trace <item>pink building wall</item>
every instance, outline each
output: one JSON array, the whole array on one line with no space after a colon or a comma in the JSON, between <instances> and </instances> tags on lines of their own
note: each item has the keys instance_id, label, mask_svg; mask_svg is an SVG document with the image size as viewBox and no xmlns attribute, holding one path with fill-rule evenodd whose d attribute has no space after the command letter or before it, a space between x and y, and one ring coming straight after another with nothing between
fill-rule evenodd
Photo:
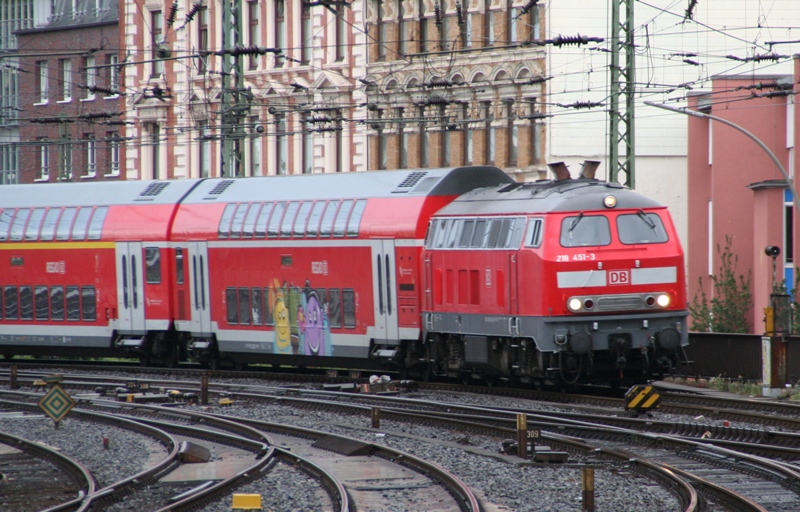
<instances>
[{"instance_id":1,"label":"pink building wall","mask_svg":"<svg viewBox=\"0 0 800 512\"><path fill-rule=\"evenodd\" d=\"M749 320L752 333L764 332L764 307L768 305L773 276L771 258L764 254L766 245L776 245L783 251L777 259L777 281L785 277L784 266L791 269L798 263L786 261L784 193L788 188L781 173L767 153L745 134L720 122L704 118L690 117L688 121L688 205L689 211L688 260L688 296L691 301L700 288L697 280L702 278L702 288L709 300L714 296L710 273L718 275L722 260L716 246L724 250L727 236L731 238L731 251L738 259L736 274L746 276L751 272L751 288L754 304ZM789 76L760 76L720 76L713 79L711 92L690 94L689 108L722 118L740 126L762 141L789 171L795 141L787 142L787 135L796 140L795 130L789 130L787 100L790 96L781 95L769 97L776 89L756 86L773 82L793 83L798 81ZM794 126L800 117L794 115ZM796 59L796 70L800 68Z\"/></svg>"}]
</instances>

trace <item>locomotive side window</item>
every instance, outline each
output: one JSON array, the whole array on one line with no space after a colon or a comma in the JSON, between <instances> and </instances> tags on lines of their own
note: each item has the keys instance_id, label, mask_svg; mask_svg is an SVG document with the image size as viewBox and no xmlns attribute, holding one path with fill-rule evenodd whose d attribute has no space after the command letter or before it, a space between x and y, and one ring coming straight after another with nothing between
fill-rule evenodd
<instances>
[{"instance_id":1,"label":"locomotive side window","mask_svg":"<svg viewBox=\"0 0 800 512\"><path fill-rule=\"evenodd\" d=\"M78 211L74 224L71 231L71 240L84 240L86 236L87 226L92 210L90 207L81 207Z\"/></svg>"},{"instance_id":2,"label":"locomotive side window","mask_svg":"<svg viewBox=\"0 0 800 512\"><path fill-rule=\"evenodd\" d=\"M525 247L538 247L541 245L542 237L543 219L537 218L531 218L528 226L528 230L525 239Z\"/></svg>"},{"instance_id":3,"label":"locomotive side window","mask_svg":"<svg viewBox=\"0 0 800 512\"><path fill-rule=\"evenodd\" d=\"M350 216L347 226L347 237L354 237L358 236L359 229L362 216L366 206L366 200L358 200L355 204L353 211Z\"/></svg>"},{"instance_id":4,"label":"locomotive side window","mask_svg":"<svg viewBox=\"0 0 800 512\"><path fill-rule=\"evenodd\" d=\"M72 223L76 213L76 208L71 207L69 208L65 208L63 213L60 218L58 224L56 231L56 240L69 240Z\"/></svg>"},{"instance_id":5,"label":"locomotive side window","mask_svg":"<svg viewBox=\"0 0 800 512\"><path fill-rule=\"evenodd\" d=\"M620 242L624 244L645 244L664 243L668 241L667 235L660 217L655 213L645 213L640 210L635 214L627 214L618 216L617 221L617 229Z\"/></svg>"},{"instance_id":6,"label":"locomotive side window","mask_svg":"<svg viewBox=\"0 0 800 512\"><path fill-rule=\"evenodd\" d=\"M302 237L305 235L305 231L306 225L309 220L309 213L312 206L312 202L306 201L301 203L298 213L294 222L293 235L295 237Z\"/></svg>"},{"instance_id":7,"label":"locomotive side window","mask_svg":"<svg viewBox=\"0 0 800 512\"><path fill-rule=\"evenodd\" d=\"M266 235L267 223L271 212L273 208L273 202L267 202L262 207L255 225L254 231L255 237L260 238L264 238Z\"/></svg>"},{"instance_id":8,"label":"locomotive side window","mask_svg":"<svg viewBox=\"0 0 800 512\"><path fill-rule=\"evenodd\" d=\"M497 218L490 221L486 246L487 248L504 247L505 243L505 236L501 241L500 235L501 233L505 234L509 226L510 219L501 219Z\"/></svg>"},{"instance_id":9,"label":"locomotive side window","mask_svg":"<svg viewBox=\"0 0 800 512\"><path fill-rule=\"evenodd\" d=\"M40 240L53 240L55 235L55 230L58 219L62 211L62 208L50 208L47 212L41 230ZM1 220L0 222L0 232L2 231ZM0 236L2 236L1 232Z\"/></svg>"},{"instance_id":10,"label":"locomotive side window","mask_svg":"<svg viewBox=\"0 0 800 512\"><path fill-rule=\"evenodd\" d=\"M145 250L146 282L149 284L161 284L161 273L160 250L156 247L146 247Z\"/></svg>"},{"instance_id":11,"label":"locomotive side window","mask_svg":"<svg viewBox=\"0 0 800 512\"><path fill-rule=\"evenodd\" d=\"M287 208L281 225L280 234L281 238L286 238L291 237L294 221L299 208L300 203L296 201L291 201Z\"/></svg>"},{"instance_id":12,"label":"locomotive side window","mask_svg":"<svg viewBox=\"0 0 800 512\"><path fill-rule=\"evenodd\" d=\"M9 240L13 241L21 241L23 238L24 229L30 213L30 208L22 208L17 210L17 213L12 224L11 229Z\"/></svg>"},{"instance_id":13,"label":"locomotive side window","mask_svg":"<svg viewBox=\"0 0 800 512\"><path fill-rule=\"evenodd\" d=\"M252 288L252 325L263 325L263 308L261 288Z\"/></svg>"},{"instance_id":14,"label":"locomotive side window","mask_svg":"<svg viewBox=\"0 0 800 512\"><path fill-rule=\"evenodd\" d=\"M108 207L97 207L95 210L91 218L88 229L87 238L89 240L99 240L101 237L103 224L108 212Z\"/></svg>"},{"instance_id":15,"label":"locomotive side window","mask_svg":"<svg viewBox=\"0 0 800 512\"><path fill-rule=\"evenodd\" d=\"M4 289L5 317L8 320L17 320L18 312L18 303L17 288L14 286L6 286Z\"/></svg>"},{"instance_id":16,"label":"locomotive side window","mask_svg":"<svg viewBox=\"0 0 800 512\"><path fill-rule=\"evenodd\" d=\"M326 205L326 201L316 201L310 213L309 218L306 229L306 236L313 237L318 236L319 232L319 226L321 217L323 212Z\"/></svg>"},{"instance_id":17,"label":"locomotive side window","mask_svg":"<svg viewBox=\"0 0 800 512\"><path fill-rule=\"evenodd\" d=\"M47 321L49 318L49 292L47 286L37 285L34 290L35 304L35 319L38 321Z\"/></svg>"},{"instance_id":18,"label":"locomotive side window","mask_svg":"<svg viewBox=\"0 0 800 512\"><path fill-rule=\"evenodd\" d=\"M7 208L0 211L0 241L7 241L8 233L12 219L14 209L9 209Z\"/></svg>"},{"instance_id":19,"label":"locomotive side window","mask_svg":"<svg viewBox=\"0 0 800 512\"><path fill-rule=\"evenodd\" d=\"M353 289L342 289L342 298L344 318L344 328L355 328L356 324L355 313L355 293Z\"/></svg>"},{"instance_id":20,"label":"locomotive side window","mask_svg":"<svg viewBox=\"0 0 800 512\"><path fill-rule=\"evenodd\" d=\"M78 286L66 286L66 313L68 321L80 321L80 291Z\"/></svg>"},{"instance_id":21,"label":"locomotive side window","mask_svg":"<svg viewBox=\"0 0 800 512\"><path fill-rule=\"evenodd\" d=\"M33 303L33 295L31 286L21 286L19 290L19 304L20 320L33 320L33 312L34 308Z\"/></svg>"},{"instance_id":22,"label":"locomotive side window","mask_svg":"<svg viewBox=\"0 0 800 512\"><path fill-rule=\"evenodd\" d=\"M336 216L333 233L335 237L343 237L345 234L348 217L354 202L353 200L344 200Z\"/></svg>"},{"instance_id":23,"label":"locomotive side window","mask_svg":"<svg viewBox=\"0 0 800 512\"><path fill-rule=\"evenodd\" d=\"M475 225L470 245L469 246L473 248L479 248L485 246L485 241L486 229L488 221L485 219L479 219L475 221Z\"/></svg>"},{"instance_id":24,"label":"locomotive side window","mask_svg":"<svg viewBox=\"0 0 800 512\"><path fill-rule=\"evenodd\" d=\"M341 308L341 291L338 289L329 289L329 310L330 328L338 328L342 327Z\"/></svg>"},{"instance_id":25,"label":"locomotive side window","mask_svg":"<svg viewBox=\"0 0 800 512\"><path fill-rule=\"evenodd\" d=\"M227 288L226 290L227 320L228 324L238 324L238 311L237 296L237 292L236 288Z\"/></svg>"},{"instance_id":26,"label":"locomotive side window","mask_svg":"<svg viewBox=\"0 0 800 512\"><path fill-rule=\"evenodd\" d=\"M85 321L96 321L96 294L94 286L83 286L81 289L81 309L82 319Z\"/></svg>"},{"instance_id":27,"label":"locomotive side window","mask_svg":"<svg viewBox=\"0 0 800 512\"><path fill-rule=\"evenodd\" d=\"M602 246L610 244L611 240L609 223L607 217L598 215L590 216L585 216L581 213L580 215L567 217L562 221L560 242L563 247Z\"/></svg>"},{"instance_id":28,"label":"locomotive side window","mask_svg":"<svg viewBox=\"0 0 800 512\"><path fill-rule=\"evenodd\" d=\"M322 217L320 225L319 235L322 237L330 237L333 231L333 225L340 201L329 201Z\"/></svg>"},{"instance_id":29,"label":"locomotive side window","mask_svg":"<svg viewBox=\"0 0 800 512\"><path fill-rule=\"evenodd\" d=\"M459 233L463 227L464 223L464 219L454 219L451 223L448 231L446 235L446 239L447 241L445 247L450 248L455 247L456 242Z\"/></svg>"},{"instance_id":30,"label":"locomotive side window","mask_svg":"<svg viewBox=\"0 0 800 512\"><path fill-rule=\"evenodd\" d=\"M244 221L242 231L242 237L251 238L254 236L256 221L259 216L260 208L261 210L262 203L253 203L250 207Z\"/></svg>"},{"instance_id":31,"label":"locomotive side window","mask_svg":"<svg viewBox=\"0 0 800 512\"><path fill-rule=\"evenodd\" d=\"M268 227L267 234L269 238L278 238L280 224L283 217L283 214L286 208L286 202L277 202L270 218Z\"/></svg>"},{"instance_id":32,"label":"locomotive side window","mask_svg":"<svg viewBox=\"0 0 800 512\"><path fill-rule=\"evenodd\" d=\"M25 241L34 241L38 239L40 225L45 213L45 208L35 208L32 213L25 232Z\"/></svg>"},{"instance_id":33,"label":"locomotive side window","mask_svg":"<svg viewBox=\"0 0 800 512\"><path fill-rule=\"evenodd\" d=\"M64 290L62 286L52 286L50 289L50 298L51 320L56 321L63 321L64 319L65 308L64 299Z\"/></svg>"},{"instance_id":34,"label":"locomotive side window","mask_svg":"<svg viewBox=\"0 0 800 512\"><path fill-rule=\"evenodd\" d=\"M226 205L226 206L220 221L220 224L218 230L218 238L228 238L230 234L230 224L237 206L235 203L230 203Z\"/></svg>"},{"instance_id":35,"label":"locomotive side window","mask_svg":"<svg viewBox=\"0 0 800 512\"><path fill-rule=\"evenodd\" d=\"M463 248L469 247L472 236L474 229L475 220L471 219L467 219L463 221L463 229L458 246L458 247Z\"/></svg>"}]
</instances>

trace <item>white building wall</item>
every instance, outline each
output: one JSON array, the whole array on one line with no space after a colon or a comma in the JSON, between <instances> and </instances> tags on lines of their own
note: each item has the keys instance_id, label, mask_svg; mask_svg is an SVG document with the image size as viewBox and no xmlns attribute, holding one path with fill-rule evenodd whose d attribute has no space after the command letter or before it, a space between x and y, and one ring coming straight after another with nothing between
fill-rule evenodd
<instances>
[{"instance_id":1,"label":"white building wall","mask_svg":"<svg viewBox=\"0 0 800 512\"><path fill-rule=\"evenodd\" d=\"M644 101L661 102L684 98L690 89L679 85L688 84L694 91L710 87L710 76L720 74L792 75L792 65L790 57L779 61L741 62L725 57L731 55L742 58L774 52L789 57L800 51L800 43L767 46L768 41L793 41L799 39L800 3L795 0L773 0L767 3L748 0L707 0L697 3L691 20L684 17L689 1L654 0L634 3L637 84L637 95L635 115L636 141L635 185L637 190L664 202L670 207L682 240L686 239L688 220L686 216L687 187L686 183L687 117L644 105ZM548 125L547 162L564 161L577 173L584 158L601 160L600 177L608 170L608 129L609 53L599 50L609 48L611 7L618 3L605 0L553 0L546 3L546 38L581 35L606 38L606 43L548 48L548 75L553 77L548 83L550 118ZM579 102L603 102L605 107L578 110L558 107ZM675 101L671 106L684 107L686 101ZM700 65L685 64L684 59L695 61ZM679 56L693 52L697 56Z\"/></svg>"}]
</instances>

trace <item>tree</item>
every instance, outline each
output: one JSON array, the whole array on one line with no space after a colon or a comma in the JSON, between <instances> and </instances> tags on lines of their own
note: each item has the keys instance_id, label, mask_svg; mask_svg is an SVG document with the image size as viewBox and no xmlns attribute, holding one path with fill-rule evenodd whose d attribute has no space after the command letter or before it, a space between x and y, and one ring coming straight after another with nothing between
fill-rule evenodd
<instances>
[{"instance_id":1,"label":"tree","mask_svg":"<svg viewBox=\"0 0 800 512\"><path fill-rule=\"evenodd\" d=\"M721 265L718 272L710 277L713 287L713 295L710 302L702 288L702 278L698 279L700 287L689 308L692 318L692 330L703 332L750 333L748 316L753 306L751 287L751 271L746 278L743 274L736 275L738 257L731 252L732 236L726 235L724 251L717 243L717 251L721 259Z\"/></svg>"}]
</instances>

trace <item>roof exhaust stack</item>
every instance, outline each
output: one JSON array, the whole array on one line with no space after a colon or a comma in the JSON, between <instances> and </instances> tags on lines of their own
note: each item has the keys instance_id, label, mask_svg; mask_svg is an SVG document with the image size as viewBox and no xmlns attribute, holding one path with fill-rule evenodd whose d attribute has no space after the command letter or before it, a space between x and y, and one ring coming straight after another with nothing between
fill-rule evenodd
<instances>
[{"instance_id":1,"label":"roof exhaust stack","mask_svg":"<svg viewBox=\"0 0 800 512\"><path fill-rule=\"evenodd\" d=\"M571 179L571 177L568 169L564 162L555 162L557 163L548 164L548 166L555 175L557 181L559 181Z\"/></svg>"},{"instance_id":2,"label":"roof exhaust stack","mask_svg":"<svg viewBox=\"0 0 800 512\"><path fill-rule=\"evenodd\" d=\"M595 177L595 173L601 162L592 160L585 160L582 165L581 174L581 178L594 179Z\"/></svg>"}]
</instances>

